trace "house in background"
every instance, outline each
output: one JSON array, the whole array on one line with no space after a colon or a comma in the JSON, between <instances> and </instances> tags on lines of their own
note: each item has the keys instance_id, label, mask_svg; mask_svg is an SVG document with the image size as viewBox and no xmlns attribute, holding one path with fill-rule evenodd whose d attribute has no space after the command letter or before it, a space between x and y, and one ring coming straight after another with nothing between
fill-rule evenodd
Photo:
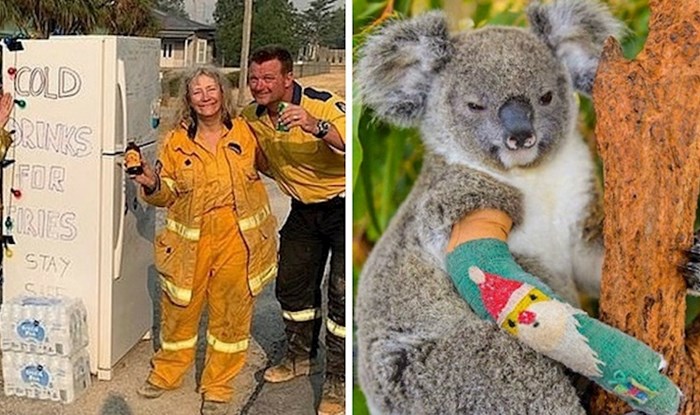
<instances>
[{"instance_id":1,"label":"house in background","mask_svg":"<svg viewBox=\"0 0 700 415\"><path fill-rule=\"evenodd\" d=\"M213 63L215 46L215 27L167 13L156 9L152 9L153 15L159 24L161 29L156 36L161 39L161 49L160 68L169 69L185 68L194 65ZM0 25L0 41L6 37L15 35L17 31L15 26L10 24Z\"/></svg>"},{"instance_id":2,"label":"house in background","mask_svg":"<svg viewBox=\"0 0 700 415\"><path fill-rule=\"evenodd\" d=\"M161 40L161 51L160 68L183 68L194 65L213 63L214 56L214 47L215 27L163 12L159 10L153 10L153 14L160 24L161 30L157 35Z\"/></svg>"},{"instance_id":3,"label":"house in background","mask_svg":"<svg viewBox=\"0 0 700 415\"><path fill-rule=\"evenodd\" d=\"M325 62L330 64L345 65L345 49L334 49L316 44L308 43L299 50L298 59L307 62Z\"/></svg>"}]
</instances>

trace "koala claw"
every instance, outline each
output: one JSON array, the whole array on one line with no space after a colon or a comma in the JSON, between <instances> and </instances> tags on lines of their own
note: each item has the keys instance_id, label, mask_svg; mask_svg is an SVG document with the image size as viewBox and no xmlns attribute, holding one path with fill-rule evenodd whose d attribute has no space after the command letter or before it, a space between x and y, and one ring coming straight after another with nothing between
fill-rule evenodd
<instances>
[{"instance_id":1,"label":"koala claw","mask_svg":"<svg viewBox=\"0 0 700 415\"><path fill-rule=\"evenodd\" d=\"M695 296L700 296L700 232L696 233L693 245L686 253L688 261L685 265L681 266L681 270L686 280L688 288L688 294Z\"/></svg>"}]
</instances>

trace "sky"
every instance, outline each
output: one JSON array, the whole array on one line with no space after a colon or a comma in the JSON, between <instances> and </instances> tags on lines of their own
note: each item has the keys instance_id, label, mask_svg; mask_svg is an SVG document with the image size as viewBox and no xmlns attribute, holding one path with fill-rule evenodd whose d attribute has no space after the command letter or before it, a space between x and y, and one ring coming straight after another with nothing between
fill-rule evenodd
<instances>
[{"instance_id":1,"label":"sky","mask_svg":"<svg viewBox=\"0 0 700 415\"><path fill-rule=\"evenodd\" d=\"M213 24L213 18L212 16L215 8L216 0L184 0L185 8L191 19L205 23ZM311 0L292 0L298 10L302 10L306 9ZM343 0L337 0L338 3Z\"/></svg>"}]
</instances>

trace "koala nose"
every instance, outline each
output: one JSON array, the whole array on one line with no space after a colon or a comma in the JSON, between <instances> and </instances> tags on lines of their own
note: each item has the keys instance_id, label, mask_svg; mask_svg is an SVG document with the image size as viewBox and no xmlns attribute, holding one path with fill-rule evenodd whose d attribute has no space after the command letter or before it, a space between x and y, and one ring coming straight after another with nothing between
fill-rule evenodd
<instances>
[{"instance_id":1,"label":"koala nose","mask_svg":"<svg viewBox=\"0 0 700 415\"><path fill-rule=\"evenodd\" d=\"M526 149L533 147L537 140L534 135L529 134L519 135L518 134L507 137L505 141L507 147L511 150L517 150L521 148Z\"/></svg>"},{"instance_id":2,"label":"koala nose","mask_svg":"<svg viewBox=\"0 0 700 415\"><path fill-rule=\"evenodd\" d=\"M528 99L522 96L518 96L509 99L499 108L498 115L500 120L507 134L505 141L506 146L513 151L522 148L527 149L533 147L537 142L532 125L533 109Z\"/></svg>"}]
</instances>

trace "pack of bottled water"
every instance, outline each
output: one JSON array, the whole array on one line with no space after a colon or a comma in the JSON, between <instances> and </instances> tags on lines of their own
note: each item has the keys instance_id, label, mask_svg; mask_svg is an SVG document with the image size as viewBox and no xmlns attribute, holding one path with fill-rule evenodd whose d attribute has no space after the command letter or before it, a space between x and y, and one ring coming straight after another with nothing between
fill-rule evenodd
<instances>
[{"instance_id":1,"label":"pack of bottled water","mask_svg":"<svg viewBox=\"0 0 700 415\"><path fill-rule=\"evenodd\" d=\"M91 385L89 359L87 348L83 348L69 357L9 351L3 351L2 356L3 378L5 395L70 403Z\"/></svg>"},{"instance_id":2,"label":"pack of bottled water","mask_svg":"<svg viewBox=\"0 0 700 415\"><path fill-rule=\"evenodd\" d=\"M87 320L87 312L81 300L62 297L44 297L18 296L3 304L0 310L0 348L4 351L13 351L64 356L69 356L74 352L85 347L88 343Z\"/></svg>"},{"instance_id":3,"label":"pack of bottled water","mask_svg":"<svg viewBox=\"0 0 700 415\"><path fill-rule=\"evenodd\" d=\"M2 363L4 391L7 396L16 396L70 403L83 391L89 387L91 381L90 374L89 356L87 348L88 342L87 313L81 300L62 297L48 297L18 296L0 306L0 348L2 352Z\"/></svg>"}]
</instances>

